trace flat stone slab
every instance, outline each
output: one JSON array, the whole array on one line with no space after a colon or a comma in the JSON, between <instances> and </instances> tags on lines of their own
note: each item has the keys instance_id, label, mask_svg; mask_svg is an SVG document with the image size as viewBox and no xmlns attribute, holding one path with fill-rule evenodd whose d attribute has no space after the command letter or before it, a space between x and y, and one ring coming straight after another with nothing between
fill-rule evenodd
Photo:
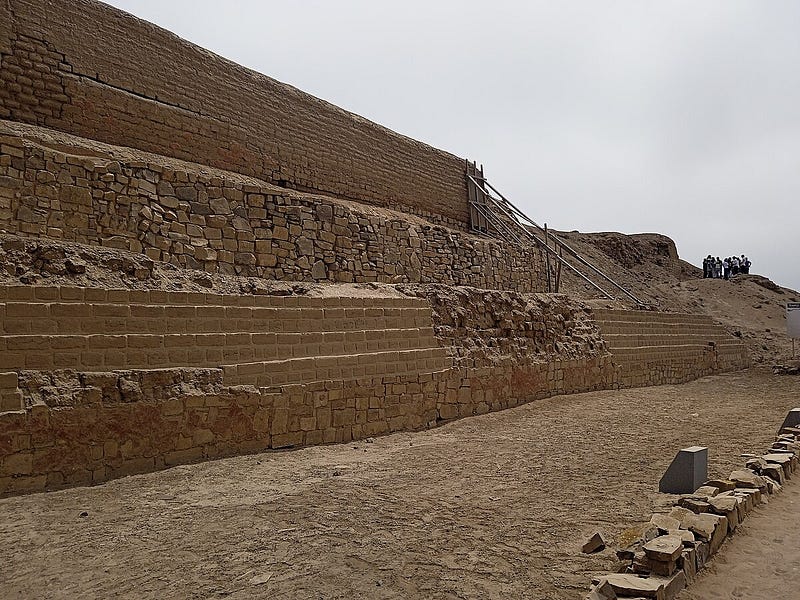
<instances>
[{"instance_id":1,"label":"flat stone slab","mask_svg":"<svg viewBox=\"0 0 800 600\"><path fill-rule=\"evenodd\" d=\"M792 455L787 453L768 453L761 457L765 462L770 463L782 464L791 463Z\"/></svg>"},{"instance_id":2,"label":"flat stone slab","mask_svg":"<svg viewBox=\"0 0 800 600\"><path fill-rule=\"evenodd\" d=\"M709 512L710 507L704 496L689 495L691 496L686 496L679 499L678 504L680 506L688 509L695 513L702 513Z\"/></svg>"},{"instance_id":3,"label":"flat stone slab","mask_svg":"<svg viewBox=\"0 0 800 600\"><path fill-rule=\"evenodd\" d=\"M667 532L673 530L680 529L680 521L666 514L653 514L651 517L650 522L657 527L661 531Z\"/></svg>"},{"instance_id":4,"label":"flat stone slab","mask_svg":"<svg viewBox=\"0 0 800 600\"><path fill-rule=\"evenodd\" d=\"M630 574L610 574L604 577L604 578L611 586L615 593L628 596L637 595L647 598L655 598L659 600L663 599L664 589L664 580L659 577L641 577Z\"/></svg>"},{"instance_id":5,"label":"flat stone slab","mask_svg":"<svg viewBox=\"0 0 800 600\"><path fill-rule=\"evenodd\" d=\"M646 543L643 548L646 556L651 559L664 562L668 562L675 561L680 556L683 549L683 545L681 537L672 535L664 535L656 538Z\"/></svg>"},{"instance_id":6,"label":"flat stone slab","mask_svg":"<svg viewBox=\"0 0 800 600\"><path fill-rule=\"evenodd\" d=\"M716 496L720 491L718 487L710 485L704 485L695 490L694 495L710 497Z\"/></svg>"},{"instance_id":7,"label":"flat stone slab","mask_svg":"<svg viewBox=\"0 0 800 600\"><path fill-rule=\"evenodd\" d=\"M729 477L730 480L735 482L737 488L753 488L758 489L767 487L762 478L753 472L747 469L741 469L732 472Z\"/></svg>"},{"instance_id":8,"label":"flat stone slab","mask_svg":"<svg viewBox=\"0 0 800 600\"><path fill-rule=\"evenodd\" d=\"M586 554L589 554L601 551L605 549L606 545L605 541L602 536L600 532L595 532L583 545L581 551Z\"/></svg>"},{"instance_id":9,"label":"flat stone slab","mask_svg":"<svg viewBox=\"0 0 800 600\"><path fill-rule=\"evenodd\" d=\"M618 595L629 598L633 597L648 598L659 600L670 600L686 587L686 580L682 570L670 577L651 576L641 577L630 574L610 574L603 577L611 586Z\"/></svg>"},{"instance_id":10,"label":"flat stone slab","mask_svg":"<svg viewBox=\"0 0 800 600\"><path fill-rule=\"evenodd\" d=\"M733 496L723 496L719 497L710 498L708 502L711 507L716 511L723 511L722 514L726 514L737 509L738 502Z\"/></svg>"},{"instance_id":11,"label":"flat stone slab","mask_svg":"<svg viewBox=\"0 0 800 600\"><path fill-rule=\"evenodd\" d=\"M723 480L713 479L715 480L709 480L704 483L704 486L712 486L717 488L721 492L729 491L735 489L736 486L735 483L727 479Z\"/></svg>"}]
</instances>

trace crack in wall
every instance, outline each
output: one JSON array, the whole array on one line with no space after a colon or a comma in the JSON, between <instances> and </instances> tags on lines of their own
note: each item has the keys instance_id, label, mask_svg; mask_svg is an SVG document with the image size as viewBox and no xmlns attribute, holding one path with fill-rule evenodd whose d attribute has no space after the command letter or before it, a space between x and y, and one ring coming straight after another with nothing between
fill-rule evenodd
<instances>
[{"instance_id":1,"label":"crack in wall","mask_svg":"<svg viewBox=\"0 0 800 600\"><path fill-rule=\"evenodd\" d=\"M190 109L179 104L170 102L122 87L105 81L98 76L100 75L93 76L83 73L74 71L71 73L65 71L65 75L76 79L90 81L94 83L116 91L124 93L137 98L157 103L157 104L173 108L194 116L210 119L223 124L229 124L222 120L209 114L203 113L202 111Z\"/></svg>"}]
</instances>

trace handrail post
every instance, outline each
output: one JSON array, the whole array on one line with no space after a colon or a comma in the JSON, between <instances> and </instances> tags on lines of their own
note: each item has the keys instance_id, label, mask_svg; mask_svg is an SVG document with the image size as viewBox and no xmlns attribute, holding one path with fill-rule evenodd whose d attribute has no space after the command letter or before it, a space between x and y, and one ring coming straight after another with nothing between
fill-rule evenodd
<instances>
[{"instance_id":1,"label":"handrail post","mask_svg":"<svg viewBox=\"0 0 800 600\"><path fill-rule=\"evenodd\" d=\"M638 306L646 306L636 296L605 273L590 263L568 244L556 234L551 235L555 249L550 248L550 235L546 224L543 228L525 214L511 202L487 180L483 173L483 166L481 165L480 176L476 171L474 175L468 171L467 178L484 194L483 207L488 209L489 205L488 200L508 219L515 224L530 238L538 245L546 247L546 258L548 274L548 291L552 290L549 260L551 252L557 260L558 276L555 286L557 292L560 286L560 267L565 265L598 290L609 299L615 298L600 287L566 260L563 256L564 249L575 260L622 292ZM529 230L527 224L544 233L545 238L544 242ZM493 191L500 198L495 198L489 190Z\"/></svg>"}]
</instances>

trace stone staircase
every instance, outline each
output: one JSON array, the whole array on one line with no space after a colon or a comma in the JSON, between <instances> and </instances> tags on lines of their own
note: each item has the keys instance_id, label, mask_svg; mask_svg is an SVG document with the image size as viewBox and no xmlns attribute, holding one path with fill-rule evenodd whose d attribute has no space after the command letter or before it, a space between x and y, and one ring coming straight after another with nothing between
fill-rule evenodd
<instances>
[{"instance_id":1,"label":"stone staircase","mask_svg":"<svg viewBox=\"0 0 800 600\"><path fill-rule=\"evenodd\" d=\"M322 381L438 372L451 366L445 350L440 348L433 332L430 305L424 300L396 298L249 296L157 291L112 290L72 287L0 286L0 394L2 411L20 409L21 396L17 390L17 372L24 370L55 370L104 371L185 367L222 367L226 385L250 384L265 388Z\"/></svg>"},{"instance_id":2,"label":"stone staircase","mask_svg":"<svg viewBox=\"0 0 800 600\"><path fill-rule=\"evenodd\" d=\"M708 374L748 367L750 362L746 346L707 316L677 313L665 313L645 311L594 309L595 319L620 371L620 386L631 387L685 382Z\"/></svg>"}]
</instances>

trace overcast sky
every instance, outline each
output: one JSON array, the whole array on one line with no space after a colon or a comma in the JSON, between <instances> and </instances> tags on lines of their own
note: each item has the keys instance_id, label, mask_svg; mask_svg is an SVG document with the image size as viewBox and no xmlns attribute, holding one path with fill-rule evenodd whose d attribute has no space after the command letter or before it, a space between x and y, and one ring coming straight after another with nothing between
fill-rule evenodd
<instances>
[{"instance_id":1,"label":"overcast sky","mask_svg":"<svg viewBox=\"0 0 800 600\"><path fill-rule=\"evenodd\" d=\"M193 0L112 0L113 4L228 58L364 116L401 133L484 164L490 182L539 222L564 230L664 233L675 240L681 257L699 266L704 255L747 254L753 262L753 271L800 290L800 3L793 0L644 1L538 1L406 0L402 3L373 0L295 0L290 2Z\"/></svg>"}]
</instances>

